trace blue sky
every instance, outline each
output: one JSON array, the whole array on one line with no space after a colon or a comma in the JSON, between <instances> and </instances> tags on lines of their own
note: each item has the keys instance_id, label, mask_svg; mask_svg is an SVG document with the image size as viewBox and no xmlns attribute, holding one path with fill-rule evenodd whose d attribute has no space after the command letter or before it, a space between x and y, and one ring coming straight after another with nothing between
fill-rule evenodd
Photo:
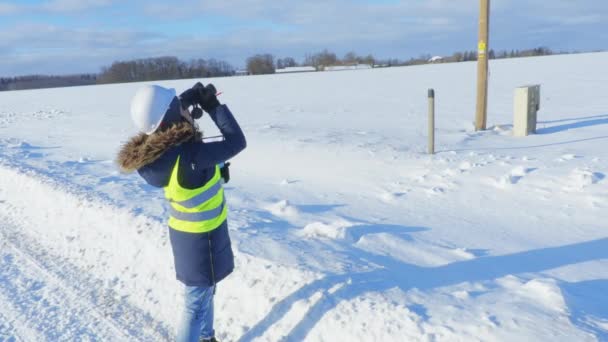
<instances>
[{"instance_id":1,"label":"blue sky","mask_svg":"<svg viewBox=\"0 0 608 342\"><path fill-rule=\"evenodd\" d=\"M257 53L271 53L278 57L290 56L301 61L306 54L328 48L341 56L350 51L360 54L373 54L378 57L405 59L423 54L444 55L466 49L475 50L477 37L478 0L234 0L197 1L193 0L170 1L66 0L38 1L30 0L0 1L0 77L35 73L56 74L95 72L116 60L173 55L185 60L192 58L216 58L225 60L237 67L242 67L247 56ZM498 49L518 49L546 46L556 50L608 50L608 0L492 0L490 48Z\"/></svg>"}]
</instances>

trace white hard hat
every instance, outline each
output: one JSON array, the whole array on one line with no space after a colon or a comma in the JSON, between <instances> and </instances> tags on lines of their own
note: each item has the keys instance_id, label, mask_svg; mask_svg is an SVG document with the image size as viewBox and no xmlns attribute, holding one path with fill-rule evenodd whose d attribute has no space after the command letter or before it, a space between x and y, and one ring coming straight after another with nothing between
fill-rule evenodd
<instances>
[{"instance_id":1,"label":"white hard hat","mask_svg":"<svg viewBox=\"0 0 608 342\"><path fill-rule=\"evenodd\" d=\"M131 102L131 115L133 122L138 129L148 135L154 133L161 123L165 114L176 95L175 89L169 89L154 85L150 85L139 88Z\"/></svg>"}]
</instances>

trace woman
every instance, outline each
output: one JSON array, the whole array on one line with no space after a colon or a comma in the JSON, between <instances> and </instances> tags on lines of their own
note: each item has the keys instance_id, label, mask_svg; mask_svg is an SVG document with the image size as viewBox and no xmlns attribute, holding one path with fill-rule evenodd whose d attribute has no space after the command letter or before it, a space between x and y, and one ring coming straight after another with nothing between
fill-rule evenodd
<instances>
[{"instance_id":1,"label":"woman","mask_svg":"<svg viewBox=\"0 0 608 342\"><path fill-rule=\"evenodd\" d=\"M170 204L169 228L177 279L185 285L185 305L183 317L177 333L178 341L216 341L213 326L213 298L217 284L234 270L234 259L227 227L227 209L222 183L228 179L227 167L223 163L241 152L247 146L244 134L227 106L219 103L213 85L204 86L199 83L177 97L174 89L168 89L158 86L146 86L138 90L131 103L131 116L140 133L123 146L118 156L118 162L122 170L129 172L137 171L150 185L164 189ZM202 135L193 121L203 116L199 106L208 113L223 135L224 141L203 143ZM188 110L193 105L193 111Z\"/></svg>"}]
</instances>

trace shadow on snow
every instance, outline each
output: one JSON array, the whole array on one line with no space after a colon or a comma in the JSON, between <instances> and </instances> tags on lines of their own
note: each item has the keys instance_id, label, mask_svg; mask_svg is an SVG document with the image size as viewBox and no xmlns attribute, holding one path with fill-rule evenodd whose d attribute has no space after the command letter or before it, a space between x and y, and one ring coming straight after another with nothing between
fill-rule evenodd
<instances>
[{"instance_id":1,"label":"shadow on snow","mask_svg":"<svg viewBox=\"0 0 608 342\"><path fill-rule=\"evenodd\" d=\"M386 256L378 255L358 249L352 251L352 257L367 263L380 265L381 268L357 273L331 274L304 286L275 304L269 313L243 336L239 341L249 341L261 336L268 329L288 313L297 301L311 297L319 291L323 294L289 333L285 336L284 341L302 341L324 315L343 301L348 301L368 292L381 292L395 287L405 291L412 289L428 290L467 282L486 281L509 275L538 272L588 261L608 258L608 238L595 240L557 247L552 247L499 256L485 256L436 267L422 267L401 262ZM573 283L562 283L565 298L570 308L572 322L583 329L605 337L606 331L586 319L588 314L604 318L608 318L608 279L587 282ZM376 226L370 225L354 229L352 237L356 240L366 233L377 233ZM385 226L379 230L404 233L425 230L424 228L407 228L395 226Z\"/></svg>"},{"instance_id":2,"label":"shadow on snow","mask_svg":"<svg viewBox=\"0 0 608 342\"><path fill-rule=\"evenodd\" d=\"M608 114L600 115L549 121L538 121L538 124L548 125L546 124L565 123L560 125L540 128L537 128L536 133L538 136L543 135L552 134L574 129L608 124ZM497 147L487 147L455 149L448 149L436 151L436 153L453 152L479 151L494 150L516 150L538 148L570 144L589 141L608 139L608 136L598 136L594 137L543 144L523 146ZM477 136L485 134L483 130L482 132L476 132ZM512 125L501 125L506 126L512 128Z\"/></svg>"},{"instance_id":3,"label":"shadow on snow","mask_svg":"<svg viewBox=\"0 0 608 342\"><path fill-rule=\"evenodd\" d=\"M551 134L569 130L599 125L603 125L608 124L608 117L604 118L601 118L589 120L582 121L578 121L570 123L554 126L541 128L536 130L536 134Z\"/></svg>"}]
</instances>

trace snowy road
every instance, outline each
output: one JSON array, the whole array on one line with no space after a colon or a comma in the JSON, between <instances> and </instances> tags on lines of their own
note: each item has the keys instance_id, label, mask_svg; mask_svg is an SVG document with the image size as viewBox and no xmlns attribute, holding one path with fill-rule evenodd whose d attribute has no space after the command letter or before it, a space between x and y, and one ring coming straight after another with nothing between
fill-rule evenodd
<instances>
[{"instance_id":1,"label":"snowy road","mask_svg":"<svg viewBox=\"0 0 608 342\"><path fill-rule=\"evenodd\" d=\"M167 340L170 335L168 329L112 291L106 284L85 270L78 268L65 258L46 248L23 232L28 231L27 220L18 216L27 208L16 206L5 192L0 192L0 201L3 209L0 213L0 284L0 341L128 341L135 340L158 341ZM22 179L5 179L5 181L22 182Z\"/></svg>"},{"instance_id":2,"label":"snowy road","mask_svg":"<svg viewBox=\"0 0 608 342\"><path fill-rule=\"evenodd\" d=\"M74 279L70 279L71 274L55 273L60 266L44 255L34 255L29 247L25 247L24 240L3 236L2 252L1 256L2 260L0 278L3 284L0 294L4 305L1 309L2 315L14 328L15 335L26 341L39 340L53 340L82 338L87 341L96 337L110 340L125 339L124 328L106 314L92 301L98 298L81 298L81 294L75 286ZM9 230L5 225L3 231Z\"/></svg>"}]
</instances>

